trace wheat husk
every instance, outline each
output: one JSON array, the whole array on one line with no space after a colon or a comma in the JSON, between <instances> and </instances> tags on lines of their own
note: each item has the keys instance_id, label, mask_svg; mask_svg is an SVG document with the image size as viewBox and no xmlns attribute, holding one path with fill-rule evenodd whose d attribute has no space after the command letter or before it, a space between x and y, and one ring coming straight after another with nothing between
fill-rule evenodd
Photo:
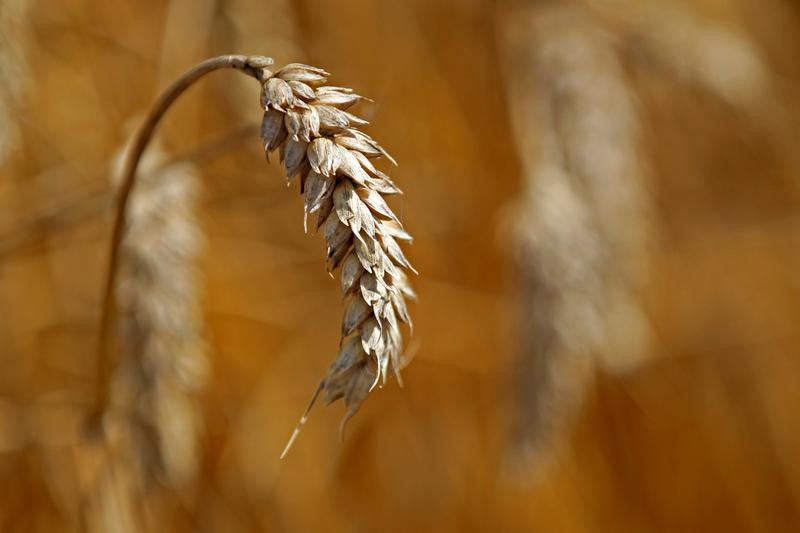
<instances>
[{"instance_id":1,"label":"wheat husk","mask_svg":"<svg viewBox=\"0 0 800 533\"><path fill-rule=\"evenodd\" d=\"M365 99L348 88L327 86L329 73L319 68L301 64L290 64L264 76L261 104L265 112L261 132L267 155L278 150L288 179L296 179L305 198L304 217L316 216L316 223L311 226L322 230L327 245L326 266L330 273L342 265L341 282L345 305L341 336L341 348L320 386L326 402L344 399L346 411L342 426L355 414L371 390L385 382L389 374L398 374L407 362L401 358L403 344L400 323L411 324L404 298L413 297L403 270L414 270L395 239L411 240L383 197L401 192L390 178L371 162L378 158L393 160L379 144L358 128L367 122L348 111L353 105Z\"/></svg>"}]
</instances>

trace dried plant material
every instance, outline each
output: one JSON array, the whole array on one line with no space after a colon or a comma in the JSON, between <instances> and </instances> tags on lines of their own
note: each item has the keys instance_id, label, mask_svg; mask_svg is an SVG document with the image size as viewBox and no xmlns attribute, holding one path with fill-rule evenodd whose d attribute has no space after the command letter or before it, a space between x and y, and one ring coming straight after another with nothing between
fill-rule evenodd
<instances>
[{"instance_id":1,"label":"dried plant material","mask_svg":"<svg viewBox=\"0 0 800 533\"><path fill-rule=\"evenodd\" d=\"M409 359L401 357L402 341L398 320L409 321L404 296L414 295L401 268L410 266L390 236L408 236L378 191L400 192L371 163L361 166L375 151L391 159L372 138L352 127L367 122L334 106L347 107L356 102L341 98L332 100L331 93L352 94L348 89L325 86L329 74L322 69L298 63L288 64L273 74L268 68L273 60L263 56L226 55L207 59L185 72L159 98L136 133L122 169L117 213L112 235L111 254L100 324L95 412L108 413L108 386L109 334L116 306L115 289L119 292L120 307L127 311L126 343L135 356L119 368L113 412L120 411L147 430L147 445L140 446L143 477L154 471L173 484L181 484L192 476L196 461L194 437L197 426L187 394L202 385L205 369L192 262L197 250L197 235L186 200L193 196L189 180L174 176L148 191L148 182L140 186L139 197L131 201L138 164L162 116L183 92L206 74L221 69L235 69L260 81L262 88L260 100L264 113L261 130L266 155L278 148L290 178L296 173L300 178L300 192L306 194L304 216L318 211L317 227L324 225L329 273L336 269L352 249L363 270L358 279L361 291L349 289L357 280L347 280L347 303L342 328L342 346L351 335L364 350L364 359L352 372L330 373L319 386L330 402L343 396L347 409L345 421L355 414L368 393L392 371L396 376ZM324 133L318 111L329 107L343 124L337 133L346 132L369 148L357 158L353 150L338 145L330 134ZM382 336L376 340L362 328L372 314ZM305 414L290 440L290 445L306 418ZM125 268L117 282L120 262ZM145 457L152 449L155 458ZM333 105L321 104L320 97Z\"/></svg>"},{"instance_id":2,"label":"dried plant material","mask_svg":"<svg viewBox=\"0 0 800 533\"><path fill-rule=\"evenodd\" d=\"M515 365L517 408L516 446L523 456L538 462L558 439L580 404L596 362L619 371L634 367L646 349L647 325L635 296L643 276L648 229L647 214L649 207L644 168L638 157L639 119L635 101L609 36L575 8L555 6L529 10L510 29L510 99L519 151L523 159L527 182L515 214L522 301L521 353Z\"/></svg>"},{"instance_id":3,"label":"dried plant material","mask_svg":"<svg viewBox=\"0 0 800 533\"><path fill-rule=\"evenodd\" d=\"M268 153L282 146L283 160L289 177L299 171L305 197L305 214L319 212L327 247L327 269L332 271L342 264L341 285L346 302L342 328L343 348L321 385L328 403L343 397L347 408L345 421L354 415L369 392L378 382L385 381L387 372L399 373L402 344L398 321L410 322L405 300L410 294L405 276L400 276L401 269L413 270L394 237L410 238L382 196L400 192L387 176L376 169L369 159L388 155L373 139L353 127L367 123L346 110L363 99L350 89L326 85L329 74L321 69L300 64L289 64L264 80L261 101L265 112L262 133L265 149ZM291 142L308 142L304 161L298 161L296 148Z\"/></svg>"},{"instance_id":4,"label":"dried plant material","mask_svg":"<svg viewBox=\"0 0 800 533\"><path fill-rule=\"evenodd\" d=\"M206 384L208 366L201 317L199 279L197 261L202 245L202 237L194 215L199 177L190 163L178 163L154 170L165 157L157 148L151 149L143 162L142 175L127 214L127 232L123 241L120 277L117 290L121 316L119 325L123 341L122 359L116 374L110 416L131 438L132 454L144 481L157 479L169 485L183 486L193 478L199 461L198 438L202 421L195 396Z\"/></svg>"},{"instance_id":5,"label":"dried plant material","mask_svg":"<svg viewBox=\"0 0 800 533\"><path fill-rule=\"evenodd\" d=\"M190 169L171 169L171 175L143 181L133 196L139 163L161 118L183 92L208 73L221 69L234 69L258 80L262 86L260 101L264 112L261 129L266 155L278 148L289 177L299 174L300 192L306 194L304 217L316 210L327 244L327 268L331 273L352 251L363 269L357 280L349 278L359 272L350 265L344 281L347 301L340 346L357 346L346 357L349 363L342 368L342 352L323 380L288 443L285 455L301 428L319 392L324 392L329 403L343 397L347 410L341 428L356 413L370 391L385 379L390 370L397 376L410 357L402 357L402 338L398 320L409 321L404 296L414 296L399 262L411 267L391 239L392 235L411 240L378 192L391 182L370 163L364 169L361 162L376 151L390 159L383 148L365 134L351 127L367 123L352 114L342 110L343 130L370 148L359 157L323 132L318 109L325 106L318 97L332 92L351 94L344 88L324 88L329 74L322 69L298 63L289 64L274 73L268 69L273 60L262 56L225 55L207 59L185 72L163 92L132 139L122 170L99 332L97 378L94 412L107 421L106 433L124 433L144 486L151 478L161 477L169 484L180 485L191 479L197 467L196 441L199 422L190 395L203 385L206 372L194 265L200 239L190 210L194 191ZM113 389L109 384L109 339L117 303L124 312L123 338L128 354L118 366ZM345 108L354 102L340 100L335 104Z\"/></svg>"}]
</instances>

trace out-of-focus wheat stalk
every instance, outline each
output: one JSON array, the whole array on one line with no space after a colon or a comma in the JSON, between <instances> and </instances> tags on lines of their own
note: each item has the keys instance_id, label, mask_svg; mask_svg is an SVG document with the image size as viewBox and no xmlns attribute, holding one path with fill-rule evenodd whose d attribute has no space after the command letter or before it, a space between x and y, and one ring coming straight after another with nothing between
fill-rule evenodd
<instances>
[{"instance_id":1,"label":"out-of-focus wheat stalk","mask_svg":"<svg viewBox=\"0 0 800 533\"><path fill-rule=\"evenodd\" d=\"M14 108L20 104L29 75L25 59L25 37L26 29L25 20L28 7L28 0L4 0L0 5L0 164L5 160L9 152L16 144L18 135L16 119L14 115Z\"/></svg>"},{"instance_id":2,"label":"out-of-focus wheat stalk","mask_svg":"<svg viewBox=\"0 0 800 533\"><path fill-rule=\"evenodd\" d=\"M82 530L92 533L135 533L146 531L143 500L144 496L139 477L130 463L130 451L121 435L112 435L107 432L103 440L89 439L76 446L75 462L80 494L80 518Z\"/></svg>"},{"instance_id":3,"label":"out-of-focus wheat stalk","mask_svg":"<svg viewBox=\"0 0 800 533\"><path fill-rule=\"evenodd\" d=\"M199 178L193 165L187 162L164 165L165 155L156 145L144 157L137 193L131 200L126 219L127 231L123 240L117 298L120 308L121 355L114 375L109 407L103 415L103 439L88 439L79 447L78 462L83 492L83 519L90 531L118 532L141 531L148 521L142 504L152 483L159 482L175 488L185 488L193 479L198 467L201 418L197 395L205 385L208 365L201 318L199 280L197 261L203 239L194 216ZM116 158L114 176L117 181L124 152Z\"/></svg>"},{"instance_id":4,"label":"out-of-focus wheat stalk","mask_svg":"<svg viewBox=\"0 0 800 533\"><path fill-rule=\"evenodd\" d=\"M198 462L197 440L201 422L194 396L205 384L208 367L201 315L199 277L197 262L202 243L202 235L194 215L199 178L191 163L172 164L156 172L156 167L166 158L157 147L152 147L143 161L137 192L132 198L127 214L127 231L122 243L122 258L117 296L121 312L122 356L115 377L115 385L110 416L119 419L138 449L134 456L146 478L156 477L172 485L183 485L193 477Z\"/></svg>"},{"instance_id":5,"label":"out-of-focus wheat stalk","mask_svg":"<svg viewBox=\"0 0 800 533\"><path fill-rule=\"evenodd\" d=\"M579 8L553 5L527 10L508 25L509 100L526 181L523 195L515 212L521 286L522 315L520 355L515 365L517 399L516 446L521 455L538 463L559 438L583 397L597 360L605 367L620 371L633 367L646 351L648 326L636 297L645 271L649 200L646 184L646 168L639 159L639 119L636 101L618 59L612 36L593 23Z\"/></svg>"},{"instance_id":6,"label":"out-of-focus wheat stalk","mask_svg":"<svg viewBox=\"0 0 800 533\"><path fill-rule=\"evenodd\" d=\"M751 111L763 102L768 90L767 69L754 44L742 33L702 20L686 8L662 2L598 2L587 0L575 4L537 3L521 6L519 16L507 18L502 29L507 42L509 102L527 182L516 212L523 321L519 356L515 368L517 399L516 448L536 463L544 460L581 403L595 366L618 373L634 368L647 352L649 327L637 299L647 271L647 252L651 223L647 162L640 160L639 131L641 126L636 97L620 60L630 47L667 73L704 88L738 109Z\"/></svg>"}]
</instances>

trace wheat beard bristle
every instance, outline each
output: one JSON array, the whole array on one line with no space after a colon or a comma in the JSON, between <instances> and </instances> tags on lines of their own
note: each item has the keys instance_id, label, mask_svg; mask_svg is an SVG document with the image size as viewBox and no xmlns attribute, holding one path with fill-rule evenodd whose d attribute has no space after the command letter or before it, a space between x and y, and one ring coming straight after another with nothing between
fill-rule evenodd
<instances>
[{"instance_id":1,"label":"wheat beard bristle","mask_svg":"<svg viewBox=\"0 0 800 533\"><path fill-rule=\"evenodd\" d=\"M301 193L305 196L304 220L311 214L316 215L316 229L322 228L327 245L326 264L329 273L341 266L341 288L345 303L339 352L317 391L323 393L328 404L343 397L347 409L341 429L357 411L369 392L392 372L397 375L406 362L401 356L403 348L399 322L411 325L405 299L415 297L403 269L414 271L397 241L411 242L411 238L383 197L401 193L389 177L374 166L371 160L381 157L394 161L380 145L355 127L368 123L346 110L365 98L347 88L326 86L329 74L322 69L300 64L289 64L276 72L264 75L261 105L265 111L261 131L266 154L279 150L288 181L298 177ZM290 441L290 445L306 418L307 410Z\"/></svg>"}]
</instances>

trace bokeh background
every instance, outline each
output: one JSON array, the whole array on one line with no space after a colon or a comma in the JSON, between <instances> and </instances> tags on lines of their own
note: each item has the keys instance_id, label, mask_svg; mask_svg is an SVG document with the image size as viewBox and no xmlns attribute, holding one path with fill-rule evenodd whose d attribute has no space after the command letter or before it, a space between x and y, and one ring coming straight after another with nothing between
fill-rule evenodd
<instances>
[{"instance_id":1,"label":"bokeh background","mask_svg":"<svg viewBox=\"0 0 800 533\"><path fill-rule=\"evenodd\" d=\"M278 164L267 165L254 127L260 119L257 84L233 72L214 73L189 92L169 114L158 136L166 153L195 165L203 186L200 218L207 242L202 269L212 375L199 404L204 425L198 477L180 490L154 484L141 499L147 524L122 531L555 531L559 532L794 531L800 527L800 277L800 120L800 7L790 0L601 1L381 0L1 0L0 10L0 531L85 531L87 482L82 426L94 389L94 351L113 206L109 164L160 89L200 59L223 53L265 54L280 64L302 61L329 69L334 84L351 86L374 100L359 110L372 123L367 129L401 163L391 174L406 194L392 203L415 240L407 254L419 270L411 346L416 353L400 388L394 380L372 394L339 442L340 405L318 406L286 460L278 456L314 389L335 355L341 314L338 284L325 274L323 239L302 232L302 199L295 188L287 190Z\"/></svg>"}]
</instances>

